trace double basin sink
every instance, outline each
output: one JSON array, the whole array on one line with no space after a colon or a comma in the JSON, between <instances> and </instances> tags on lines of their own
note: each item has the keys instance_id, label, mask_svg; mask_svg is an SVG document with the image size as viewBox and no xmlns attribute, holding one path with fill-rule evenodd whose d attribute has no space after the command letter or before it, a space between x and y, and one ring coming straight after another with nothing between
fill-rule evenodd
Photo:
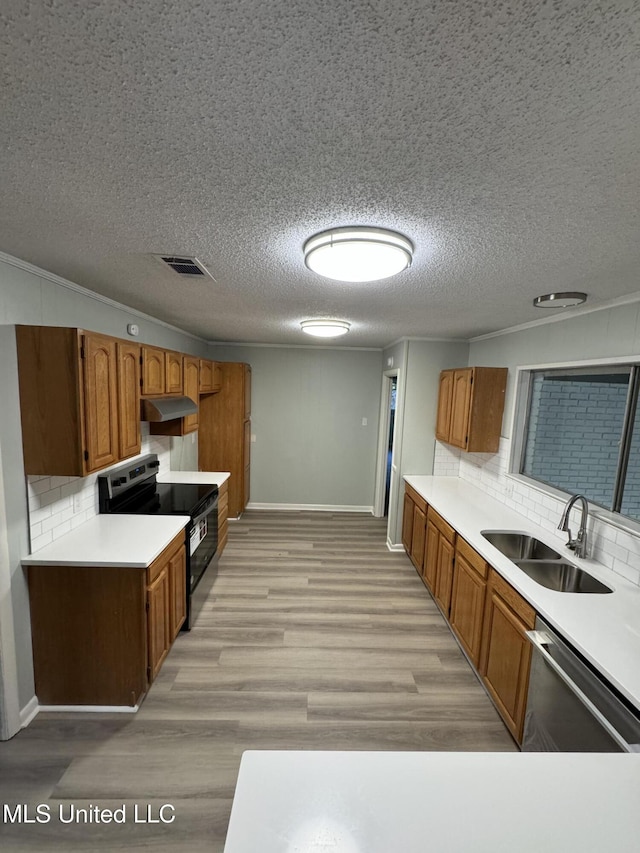
<instances>
[{"instance_id":1,"label":"double basin sink","mask_svg":"<svg viewBox=\"0 0 640 853\"><path fill-rule=\"evenodd\" d=\"M511 531L485 530L480 533L485 539L537 583L554 591L578 593L612 593L611 589L584 570L568 562L554 549L529 534Z\"/></svg>"}]
</instances>

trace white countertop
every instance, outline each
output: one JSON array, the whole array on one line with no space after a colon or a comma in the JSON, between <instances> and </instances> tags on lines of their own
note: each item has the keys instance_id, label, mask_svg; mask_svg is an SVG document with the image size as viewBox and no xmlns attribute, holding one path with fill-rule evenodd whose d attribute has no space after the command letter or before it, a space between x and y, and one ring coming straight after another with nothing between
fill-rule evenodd
<instances>
[{"instance_id":1,"label":"white countertop","mask_svg":"<svg viewBox=\"0 0 640 853\"><path fill-rule=\"evenodd\" d=\"M621 853L637 853L640 836L640 755L563 753L321 752L250 751L243 753L224 852L229 853L330 853L489 853L511 850L521 853L601 853L607 849Z\"/></svg>"},{"instance_id":2,"label":"white countertop","mask_svg":"<svg viewBox=\"0 0 640 853\"><path fill-rule=\"evenodd\" d=\"M230 472L188 471L172 471L157 474L157 481L164 483L179 483L213 485L220 486L230 478Z\"/></svg>"},{"instance_id":3,"label":"white countertop","mask_svg":"<svg viewBox=\"0 0 640 853\"><path fill-rule=\"evenodd\" d=\"M77 565L89 565L97 567L124 567L139 568L149 566L189 521L189 516L101 514L88 520L83 524L45 547L22 559L22 565L66 566Z\"/></svg>"},{"instance_id":4,"label":"white countertop","mask_svg":"<svg viewBox=\"0 0 640 853\"><path fill-rule=\"evenodd\" d=\"M477 551L553 626L564 636L640 710L640 588L593 560L578 558L565 547L566 537L548 532L518 513L490 497L473 485L457 477L405 476L405 480ZM557 592L543 587L531 579L483 537L480 532L487 529L523 531L534 535L568 557L569 561L581 567L613 589L612 594L581 594Z\"/></svg>"}]
</instances>

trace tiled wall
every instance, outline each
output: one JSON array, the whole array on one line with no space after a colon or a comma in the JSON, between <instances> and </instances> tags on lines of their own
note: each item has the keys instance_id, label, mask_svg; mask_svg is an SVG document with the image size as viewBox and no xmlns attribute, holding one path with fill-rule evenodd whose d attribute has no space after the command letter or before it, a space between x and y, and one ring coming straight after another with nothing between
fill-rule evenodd
<instances>
[{"instance_id":1,"label":"tiled wall","mask_svg":"<svg viewBox=\"0 0 640 853\"><path fill-rule=\"evenodd\" d=\"M466 453L436 441L433 474L439 476L458 476L474 484L491 497L500 501L547 530L557 533L557 526L565 501L548 495L537 489L507 476L511 440L502 438L497 454ZM633 583L640 586L640 537L600 520L591 515L588 527L589 555ZM579 510L572 512L571 529L577 531L579 524Z\"/></svg>"},{"instance_id":2,"label":"tiled wall","mask_svg":"<svg viewBox=\"0 0 640 853\"><path fill-rule=\"evenodd\" d=\"M47 545L98 514L97 473L84 478L76 477L65 477L27 476L27 489L31 554ZM170 470L170 438L162 436L150 436L148 423L142 423L142 454L156 453L160 461L160 472Z\"/></svg>"}]
</instances>

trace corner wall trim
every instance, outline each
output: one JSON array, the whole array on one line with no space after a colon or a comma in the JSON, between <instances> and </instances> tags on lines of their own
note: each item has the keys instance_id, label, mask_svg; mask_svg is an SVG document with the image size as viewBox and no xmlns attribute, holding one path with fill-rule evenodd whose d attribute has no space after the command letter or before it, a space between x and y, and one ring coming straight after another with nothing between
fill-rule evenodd
<instances>
[{"instance_id":1,"label":"corner wall trim","mask_svg":"<svg viewBox=\"0 0 640 853\"><path fill-rule=\"evenodd\" d=\"M19 715L21 728L26 728L33 720L39 712L40 708L37 697L34 695L24 707L20 711Z\"/></svg>"},{"instance_id":2,"label":"corner wall trim","mask_svg":"<svg viewBox=\"0 0 640 853\"><path fill-rule=\"evenodd\" d=\"M286 511L315 511L364 513L373 514L373 506L337 505L301 504L269 503L251 502L246 506L247 510L263 510Z\"/></svg>"},{"instance_id":3,"label":"corner wall trim","mask_svg":"<svg viewBox=\"0 0 640 853\"><path fill-rule=\"evenodd\" d=\"M388 537L386 544L389 551L394 552L402 552L405 550L403 544L393 544Z\"/></svg>"}]
</instances>

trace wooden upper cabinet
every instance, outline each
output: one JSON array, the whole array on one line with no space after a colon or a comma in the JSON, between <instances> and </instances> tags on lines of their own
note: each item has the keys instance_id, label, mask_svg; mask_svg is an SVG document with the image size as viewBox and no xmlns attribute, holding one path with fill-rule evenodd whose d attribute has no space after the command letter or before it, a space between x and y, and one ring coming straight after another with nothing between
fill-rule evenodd
<instances>
[{"instance_id":1,"label":"wooden upper cabinet","mask_svg":"<svg viewBox=\"0 0 640 853\"><path fill-rule=\"evenodd\" d=\"M84 410L85 440L85 469L87 473L101 469L119 461L117 377L116 342L113 338L91 333L82 335L81 356L83 363L83 385L84 393L81 397Z\"/></svg>"},{"instance_id":2,"label":"wooden upper cabinet","mask_svg":"<svg viewBox=\"0 0 640 853\"><path fill-rule=\"evenodd\" d=\"M440 379L436 426L436 438L468 452L496 452L499 446L507 375L507 368L472 367L461 369L442 371Z\"/></svg>"},{"instance_id":3,"label":"wooden upper cabinet","mask_svg":"<svg viewBox=\"0 0 640 853\"><path fill-rule=\"evenodd\" d=\"M17 326L16 331L24 464L26 474L38 475L83 476L119 461L118 397L116 339L67 327Z\"/></svg>"},{"instance_id":4,"label":"wooden upper cabinet","mask_svg":"<svg viewBox=\"0 0 640 853\"><path fill-rule=\"evenodd\" d=\"M183 394L183 357L181 353L170 351L165 351L165 390L167 394Z\"/></svg>"},{"instance_id":5,"label":"wooden upper cabinet","mask_svg":"<svg viewBox=\"0 0 640 853\"><path fill-rule=\"evenodd\" d=\"M473 382L472 370L454 370L451 397L451 410L449 438L449 442L455 446L466 450L469 442L469 423L471 394Z\"/></svg>"},{"instance_id":6,"label":"wooden upper cabinet","mask_svg":"<svg viewBox=\"0 0 640 853\"><path fill-rule=\"evenodd\" d=\"M183 381L184 395L190 398L197 405L199 401L199 382L200 360L189 356L184 356L183 363ZM183 417L183 434L197 431L199 422L198 413Z\"/></svg>"},{"instance_id":7,"label":"wooden upper cabinet","mask_svg":"<svg viewBox=\"0 0 640 853\"><path fill-rule=\"evenodd\" d=\"M445 442L449 442L450 436L451 414L451 400L453 384L454 370L445 370L441 372L439 382L439 390L436 427L436 438L441 441Z\"/></svg>"},{"instance_id":8,"label":"wooden upper cabinet","mask_svg":"<svg viewBox=\"0 0 640 853\"><path fill-rule=\"evenodd\" d=\"M222 373L219 363L204 359L200 359L200 376L199 389L200 393L215 393L221 390L222 382Z\"/></svg>"},{"instance_id":9,"label":"wooden upper cabinet","mask_svg":"<svg viewBox=\"0 0 640 853\"><path fill-rule=\"evenodd\" d=\"M170 351L155 347L142 345L142 396L183 395L183 357L182 353Z\"/></svg>"},{"instance_id":10,"label":"wooden upper cabinet","mask_svg":"<svg viewBox=\"0 0 640 853\"><path fill-rule=\"evenodd\" d=\"M142 346L142 394L147 396L162 395L165 393L166 375L166 368L165 351L158 348L146 346Z\"/></svg>"},{"instance_id":11,"label":"wooden upper cabinet","mask_svg":"<svg viewBox=\"0 0 640 853\"><path fill-rule=\"evenodd\" d=\"M139 454L141 449L140 410L140 346L126 341L117 341L118 409L119 445L119 458L124 459Z\"/></svg>"}]
</instances>

